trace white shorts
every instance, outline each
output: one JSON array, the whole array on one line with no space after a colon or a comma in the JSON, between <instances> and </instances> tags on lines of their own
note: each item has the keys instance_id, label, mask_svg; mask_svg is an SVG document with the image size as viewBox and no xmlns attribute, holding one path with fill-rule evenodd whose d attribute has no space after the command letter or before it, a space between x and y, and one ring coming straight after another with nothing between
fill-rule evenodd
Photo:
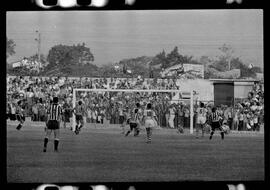
<instances>
[{"instance_id":1,"label":"white shorts","mask_svg":"<svg viewBox=\"0 0 270 190\"><path fill-rule=\"evenodd\" d=\"M152 119L147 119L145 122L145 127L148 128L152 128L156 126L157 124L155 123L157 122Z\"/></svg>"},{"instance_id":2,"label":"white shorts","mask_svg":"<svg viewBox=\"0 0 270 190\"><path fill-rule=\"evenodd\" d=\"M197 124L205 124L206 120L206 118L204 117L198 117L197 120Z\"/></svg>"}]
</instances>

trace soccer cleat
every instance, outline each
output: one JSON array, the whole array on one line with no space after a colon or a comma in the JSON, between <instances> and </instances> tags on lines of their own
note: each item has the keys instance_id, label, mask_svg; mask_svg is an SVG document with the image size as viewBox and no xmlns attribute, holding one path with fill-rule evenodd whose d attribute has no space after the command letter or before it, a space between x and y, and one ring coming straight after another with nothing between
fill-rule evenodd
<instances>
[{"instance_id":1,"label":"soccer cleat","mask_svg":"<svg viewBox=\"0 0 270 190\"><path fill-rule=\"evenodd\" d=\"M135 137L139 136L139 133L135 133L134 136Z\"/></svg>"},{"instance_id":2,"label":"soccer cleat","mask_svg":"<svg viewBox=\"0 0 270 190\"><path fill-rule=\"evenodd\" d=\"M126 136L128 136L130 132L129 130L125 135Z\"/></svg>"},{"instance_id":3,"label":"soccer cleat","mask_svg":"<svg viewBox=\"0 0 270 190\"><path fill-rule=\"evenodd\" d=\"M208 138L211 140L212 139L212 135Z\"/></svg>"},{"instance_id":4,"label":"soccer cleat","mask_svg":"<svg viewBox=\"0 0 270 190\"><path fill-rule=\"evenodd\" d=\"M18 130L20 130L22 126L20 123L16 128Z\"/></svg>"},{"instance_id":5,"label":"soccer cleat","mask_svg":"<svg viewBox=\"0 0 270 190\"><path fill-rule=\"evenodd\" d=\"M46 148L45 149L44 147L43 152L46 152Z\"/></svg>"},{"instance_id":6,"label":"soccer cleat","mask_svg":"<svg viewBox=\"0 0 270 190\"><path fill-rule=\"evenodd\" d=\"M54 152L58 152L58 149L55 149Z\"/></svg>"}]
</instances>

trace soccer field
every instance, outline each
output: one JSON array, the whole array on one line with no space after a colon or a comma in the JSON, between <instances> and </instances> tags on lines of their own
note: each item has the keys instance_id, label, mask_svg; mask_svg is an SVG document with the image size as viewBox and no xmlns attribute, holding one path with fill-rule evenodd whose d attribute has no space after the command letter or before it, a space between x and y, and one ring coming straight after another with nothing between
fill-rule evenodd
<instances>
[{"instance_id":1,"label":"soccer field","mask_svg":"<svg viewBox=\"0 0 270 190\"><path fill-rule=\"evenodd\" d=\"M158 129L153 131L152 144L145 144L146 136L145 131L141 131L140 137L134 137L132 133L129 137L122 136L120 127L106 128L96 128L93 126L84 127L78 136L68 129L61 128L59 152L53 152L53 134L48 142L48 148L46 153L42 152L44 135L45 135L44 128L34 124L26 125L19 131L15 130L16 124L7 124L7 179L8 183L25 182L29 183L86 182L136 182L147 181L151 182L164 181L184 181L188 180L215 181L264 180L264 136L261 134L252 135L246 134L229 134L225 136L225 140L221 140L219 133L216 133L210 142L208 134L203 138L196 139L194 135L177 133L172 129Z\"/></svg>"}]
</instances>

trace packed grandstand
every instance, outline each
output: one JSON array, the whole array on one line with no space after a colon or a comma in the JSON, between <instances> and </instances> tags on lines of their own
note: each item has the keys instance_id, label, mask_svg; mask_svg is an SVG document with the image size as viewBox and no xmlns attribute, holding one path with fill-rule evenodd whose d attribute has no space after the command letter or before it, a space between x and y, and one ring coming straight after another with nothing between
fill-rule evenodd
<instances>
[{"instance_id":1,"label":"packed grandstand","mask_svg":"<svg viewBox=\"0 0 270 190\"><path fill-rule=\"evenodd\" d=\"M21 100L24 109L23 113L25 117L30 117L32 121L45 121L48 107L53 96L58 96L63 106L72 108L73 88L88 89L142 89L165 90L178 90L179 86L178 79L165 79L123 78L83 78L61 77L42 77L20 76L7 76L7 107L6 111L8 120L16 120L17 106L17 102ZM142 92L132 93L105 93L101 94L97 92L93 93L87 92L83 92L78 95L79 99L83 101L87 109L85 116L87 123L103 123L105 118L111 124L119 124L119 109L132 108L137 101L144 107L147 102L152 102L158 117L159 123L161 127L176 128L182 127L189 128L190 123L190 106L188 101L172 101L173 93L146 93ZM264 123L264 94L262 86L259 82L255 82L252 90L246 96L248 97L233 105L235 106L219 105L217 107L223 118L223 123L227 124L231 130L235 130L244 131L248 130L253 131L259 131ZM210 114L213 106L213 102L205 102ZM199 102L194 102L194 112L199 104ZM196 113L194 113L194 123L195 121ZM72 113L70 113L70 118L72 117ZM71 121L68 118L67 122Z\"/></svg>"}]
</instances>

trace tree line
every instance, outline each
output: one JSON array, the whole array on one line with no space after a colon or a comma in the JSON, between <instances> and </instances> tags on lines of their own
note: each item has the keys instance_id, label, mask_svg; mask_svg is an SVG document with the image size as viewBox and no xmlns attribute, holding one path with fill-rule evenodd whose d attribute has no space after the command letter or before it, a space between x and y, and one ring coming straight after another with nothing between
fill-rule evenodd
<instances>
[{"instance_id":1,"label":"tree line","mask_svg":"<svg viewBox=\"0 0 270 190\"><path fill-rule=\"evenodd\" d=\"M213 78L218 76L214 76L213 71L224 72L233 69L240 69L241 74L240 77L255 77L257 73L261 73L262 71L260 67L254 66L252 68L245 64L239 57L234 55L234 51L231 46L224 44L219 48L221 55L214 59L208 56L201 56L199 61L192 56L180 54L177 45L171 51L167 53L163 50L154 56L143 56L135 58L125 59L115 63L108 63L98 67L98 66L94 64L94 56L89 47L87 47L85 43L80 44L68 45L59 44L52 47L49 51L47 57L41 54L40 57L36 54L28 58L33 61L39 60L44 66L40 73L33 73L24 68L14 68L8 67L7 72L11 74L23 75L27 75L31 74L44 76L48 74L56 75L73 76L105 77L135 77L139 75L146 77L152 76L155 77L160 77L160 71L175 65L187 63L204 65L205 74L205 78ZM15 49L16 43L11 39L7 38L6 49L6 56L8 58L16 53Z\"/></svg>"}]
</instances>

